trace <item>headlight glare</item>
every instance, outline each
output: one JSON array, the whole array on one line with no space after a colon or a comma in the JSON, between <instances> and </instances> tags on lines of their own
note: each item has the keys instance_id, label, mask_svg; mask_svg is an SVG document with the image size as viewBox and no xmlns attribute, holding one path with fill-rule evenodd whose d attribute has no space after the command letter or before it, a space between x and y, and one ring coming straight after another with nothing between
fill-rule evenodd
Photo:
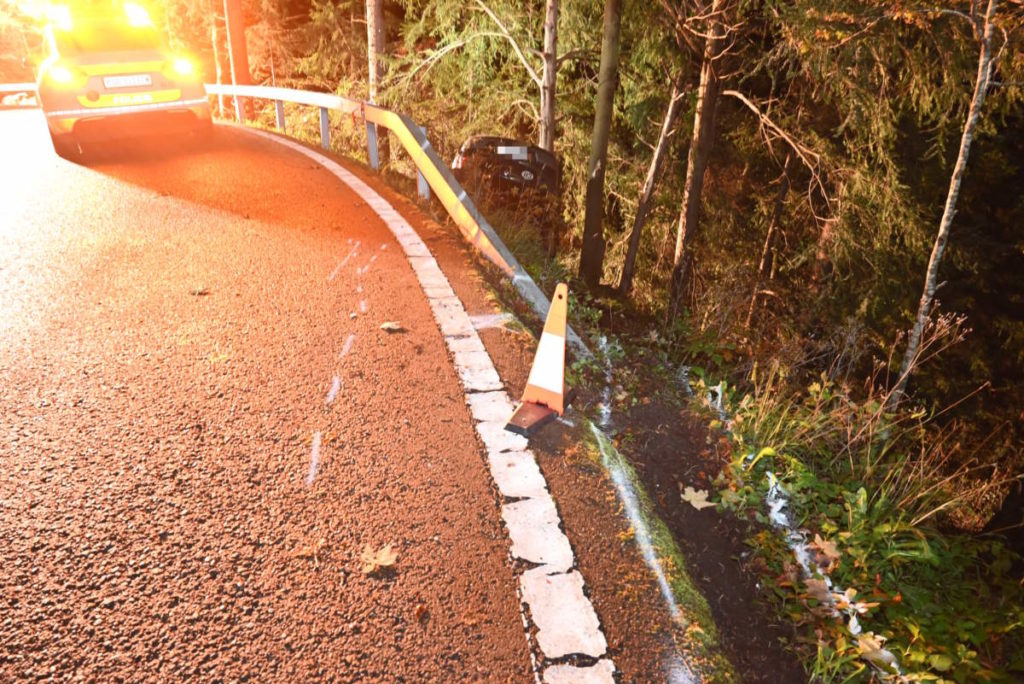
<instances>
[{"instance_id":1,"label":"headlight glare","mask_svg":"<svg viewBox=\"0 0 1024 684\"><path fill-rule=\"evenodd\" d=\"M192 77L195 73L195 67L192 61L183 57L177 57L172 62L172 69L175 74L182 77Z\"/></svg>"},{"instance_id":2,"label":"headlight glare","mask_svg":"<svg viewBox=\"0 0 1024 684\"><path fill-rule=\"evenodd\" d=\"M60 64L55 64L49 69L48 74L49 79L56 84L65 85L72 83L75 79L75 75L67 66Z\"/></svg>"}]
</instances>

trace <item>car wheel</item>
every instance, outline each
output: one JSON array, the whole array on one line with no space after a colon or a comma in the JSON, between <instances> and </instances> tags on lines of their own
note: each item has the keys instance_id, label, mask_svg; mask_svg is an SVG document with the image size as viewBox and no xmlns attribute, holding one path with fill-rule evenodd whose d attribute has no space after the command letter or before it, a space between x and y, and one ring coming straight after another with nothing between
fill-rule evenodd
<instances>
[{"instance_id":1,"label":"car wheel","mask_svg":"<svg viewBox=\"0 0 1024 684\"><path fill-rule=\"evenodd\" d=\"M51 131L50 135L53 147L57 155L70 161L77 162L81 157L81 150L79 145L72 135L54 135Z\"/></svg>"}]
</instances>

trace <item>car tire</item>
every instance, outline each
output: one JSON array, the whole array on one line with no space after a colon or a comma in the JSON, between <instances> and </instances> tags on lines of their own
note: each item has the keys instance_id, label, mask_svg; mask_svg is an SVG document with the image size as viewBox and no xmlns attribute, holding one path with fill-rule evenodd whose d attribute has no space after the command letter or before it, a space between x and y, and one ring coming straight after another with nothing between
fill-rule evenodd
<instances>
[{"instance_id":1,"label":"car tire","mask_svg":"<svg viewBox=\"0 0 1024 684\"><path fill-rule=\"evenodd\" d=\"M53 147L57 155L69 161L76 162L81 159L81 150L79 144L72 135L54 135L51 131L50 135Z\"/></svg>"}]
</instances>

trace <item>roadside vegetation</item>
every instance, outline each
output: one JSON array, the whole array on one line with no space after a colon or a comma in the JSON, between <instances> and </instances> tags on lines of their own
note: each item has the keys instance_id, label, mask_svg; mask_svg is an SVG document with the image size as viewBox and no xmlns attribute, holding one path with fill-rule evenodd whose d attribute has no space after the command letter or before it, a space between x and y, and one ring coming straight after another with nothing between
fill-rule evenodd
<instances>
[{"instance_id":1,"label":"roadside vegetation","mask_svg":"<svg viewBox=\"0 0 1024 684\"><path fill-rule=\"evenodd\" d=\"M679 404L704 413L721 448L712 497L721 509L758 525L750 540L777 612L795 623L801 638L793 644L815 681L1019 681L1024 675L1024 511L1024 278L1024 9L1019 0L813 0L602 2L467 0L264 0L246 2L250 61L256 82L375 98L426 125L432 144L449 160L466 136L485 132L529 141L556 152L562 165L562 194L554 205L527 197L517 204L483 204L486 214L546 290L559 280L571 280L576 326L615 339L616 412L643 400ZM204 56L209 77L228 74L221 2L167 0L163 20L171 40ZM335 120L336 144L357 157L363 145L359 128ZM314 112L288 112L292 131L315 131ZM386 157L393 173L411 173L394 146ZM603 383L604 368L582 365L579 376ZM20 14L10 12L1 27L9 43ZM555 250L540 239L554 230Z\"/></svg>"}]
</instances>

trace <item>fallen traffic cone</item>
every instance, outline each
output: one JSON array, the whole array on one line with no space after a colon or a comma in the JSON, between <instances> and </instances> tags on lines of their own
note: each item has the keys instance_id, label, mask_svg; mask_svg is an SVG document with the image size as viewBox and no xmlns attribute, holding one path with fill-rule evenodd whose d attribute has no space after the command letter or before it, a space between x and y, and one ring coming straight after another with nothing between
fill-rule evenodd
<instances>
[{"instance_id":1,"label":"fallen traffic cone","mask_svg":"<svg viewBox=\"0 0 1024 684\"><path fill-rule=\"evenodd\" d=\"M509 431L529 437L546 424L564 413L569 390L565 384L565 343L567 319L568 289L566 284L561 283L556 288L551 304L522 400L505 427Z\"/></svg>"}]
</instances>

